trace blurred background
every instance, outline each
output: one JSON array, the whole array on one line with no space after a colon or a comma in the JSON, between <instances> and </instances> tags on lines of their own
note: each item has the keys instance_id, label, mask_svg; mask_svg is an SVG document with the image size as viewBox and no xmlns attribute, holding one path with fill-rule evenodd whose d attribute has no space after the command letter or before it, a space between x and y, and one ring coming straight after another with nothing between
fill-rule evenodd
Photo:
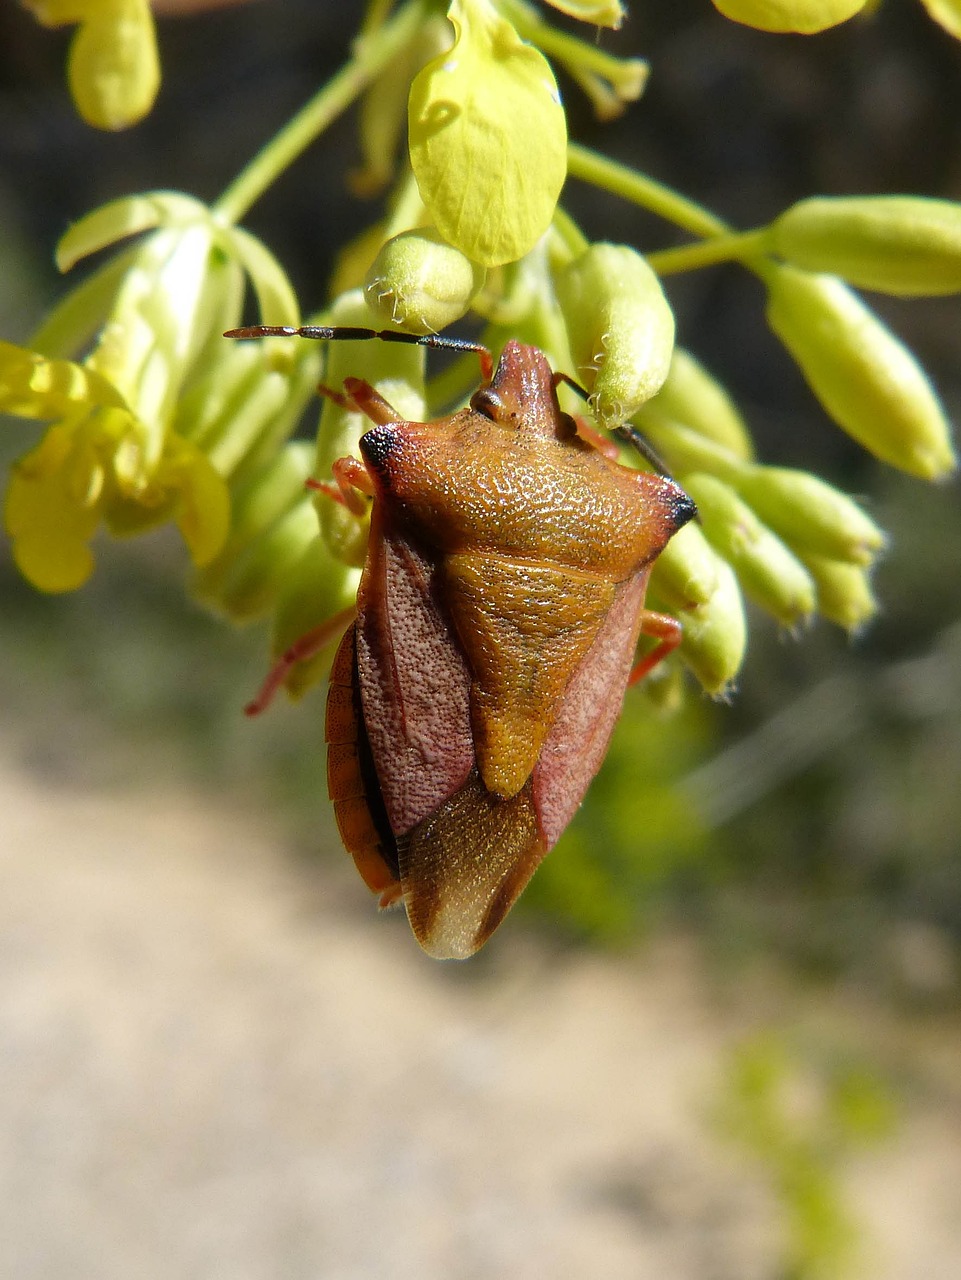
<instances>
[{"instance_id":1,"label":"blurred background","mask_svg":"<svg viewBox=\"0 0 961 1280\"><path fill-rule=\"evenodd\" d=\"M957 485L930 488L877 465L829 423L764 325L758 285L725 266L668 281L681 339L729 387L749 418L762 461L812 468L863 499L892 541L875 581L881 616L856 642L824 624L793 638L757 614L737 697L718 707L691 690L680 715L658 716L641 690L631 693L606 765L573 825L494 942L469 965L441 967L418 954L401 916L377 919L332 830L324 782L322 691L251 724L239 712L265 670L266 635L227 629L184 596L180 543L163 535L101 550L95 579L73 597L42 597L23 584L0 548L0 1272L21 1277L391 1277L584 1276L783 1280L864 1274L896 1280L956 1280L961 1270L961 526ZM916 4L886 1L869 17L813 39L768 36L725 22L705 0L640 5L606 48L651 59L649 91L618 123L598 127L574 86L562 83L575 136L683 190L738 226L757 226L803 195L896 191L961 198L961 50ZM165 85L150 117L122 135L97 134L75 118L63 81L66 39L0 0L0 336L21 343L62 290L51 251L70 221L127 192L172 186L210 200L345 58L361 7L269 0L159 22ZM307 309L323 300L337 247L378 213L344 187L358 150L348 115L252 211L246 222L284 262ZM956 421L961 400L961 310L951 298L874 304L921 357ZM568 205L590 235L655 249L672 233L627 205L572 186ZM4 421L0 445L4 465L37 438L27 423Z\"/></svg>"}]
</instances>

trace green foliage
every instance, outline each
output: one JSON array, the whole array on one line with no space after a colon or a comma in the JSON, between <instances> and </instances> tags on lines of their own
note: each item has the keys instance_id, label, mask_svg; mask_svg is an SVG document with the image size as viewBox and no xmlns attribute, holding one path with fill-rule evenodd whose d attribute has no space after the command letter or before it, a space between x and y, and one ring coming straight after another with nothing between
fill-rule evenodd
<instances>
[{"instance_id":1,"label":"green foliage","mask_svg":"<svg viewBox=\"0 0 961 1280\"><path fill-rule=\"evenodd\" d=\"M741 1042L731 1054L713 1118L719 1131L752 1159L782 1208L784 1225L783 1280L825 1280L850 1274L857 1237L856 1223L843 1192L843 1164L850 1156L890 1135L896 1118L891 1092L874 1073L858 1063L819 1060L781 1037L765 1032Z\"/></svg>"}]
</instances>

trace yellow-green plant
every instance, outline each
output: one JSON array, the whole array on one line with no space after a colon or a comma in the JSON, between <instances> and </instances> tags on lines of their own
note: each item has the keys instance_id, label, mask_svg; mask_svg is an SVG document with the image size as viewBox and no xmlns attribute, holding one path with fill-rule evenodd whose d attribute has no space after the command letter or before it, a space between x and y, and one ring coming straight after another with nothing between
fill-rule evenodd
<instances>
[{"instance_id":1,"label":"yellow-green plant","mask_svg":"<svg viewBox=\"0 0 961 1280\"><path fill-rule=\"evenodd\" d=\"M99 528L123 537L169 521L177 523L196 566L193 590L235 622L271 618L275 651L351 602L366 535L362 521L304 483L329 480L332 460L357 448L360 416L329 400L321 409L316 450L290 438L318 378L336 387L347 374L363 376L406 416L423 417L467 395L477 378L476 362L461 361L428 382L421 348L382 344L339 343L325 351L291 337L235 344L221 334L240 323L245 285L253 285L264 324L296 327L305 309L316 322L431 333L469 317L495 353L508 335L543 348L554 366L585 386L592 412L605 427L632 422L700 505L701 521L678 534L656 567L650 594L685 623L680 656L711 694L723 694L739 672L747 637L742 591L792 630L819 612L850 631L868 621L875 607L869 577L885 535L857 503L819 477L759 461L742 415L723 387L675 338L673 314L660 282L669 275L734 260L766 289L768 321L831 418L878 458L928 481L949 475L956 461L945 415L923 370L853 288L911 296L961 292L961 205L914 196L804 199L763 227L739 231L656 179L570 141L551 63L563 66L603 120L625 110L642 92L648 68L600 49L592 24L617 27L624 13L616 0L558 0L556 7L592 25L581 40L523 0L371 0L346 64L208 207L184 193L160 190L119 199L87 215L68 231L56 251L62 269L111 245L117 252L61 301L27 348L0 343L0 411L50 424L12 470L4 516L18 566L39 589L55 592L78 588L94 568L90 543ZM363 164L350 178L358 191L382 195L382 220L343 250L332 297L297 300L280 264L240 224L250 207L356 101ZM159 81L150 11L145 0L23 0L45 24L78 23L69 56L68 77L79 111L94 126L120 128L148 111ZM594 185L661 217L691 238L679 247L645 254L643 245L591 243L558 202L567 179ZM853 17L865 0L715 0L726 17L764 29L811 33ZM289 676L289 688L302 688L324 672L323 655ZM948 30L956 29L955 5L926 4Z\"/></svg>"},{"instance_id":2,"label":"yellow-green plant","mask_svg":"<svg viewBox=\"0 0 961 1280\"><path fill-rule=\"evenodd\" d=\"M729 1055L713 1114L716 1130L745 1154L764 1178L783 1215L782 1274L785 1280L826 1280L852 1274L857 1254L858 1234L856 1218L849 1205L843 1178L845 1162L891 1134L896 1124L896 1108L891 1091L873 1069L846 1060L823 1060L782 1034L759 1033L742 1040Z\"/></svg>"}]
</instances>

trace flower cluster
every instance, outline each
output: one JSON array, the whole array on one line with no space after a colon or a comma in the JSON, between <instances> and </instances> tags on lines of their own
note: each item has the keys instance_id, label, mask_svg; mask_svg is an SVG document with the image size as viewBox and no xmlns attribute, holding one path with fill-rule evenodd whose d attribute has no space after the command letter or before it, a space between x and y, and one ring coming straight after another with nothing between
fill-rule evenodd
<instances>
[{"instance_id":1,"label":"flower cluster","mask_svg":"<svg viewBox=\"0 0 961 1280\"><path fill-rule=\"evenodd\" d=\"M553 365L583 386L600 425L639 431L696 501L702 517L675 538L654 568L651 597L685 623L680 656L712 694L724 693L738 673L746 643L744 593L792 630L819 613L853 631L874 612L869 575L884 535L852 499L811 474L766 466L756 459L746 424L723 386L674 340L674 319L660 280L674 272L735 260L764 283L769 323L831 419L877 457L925 480L943 477L956 465L949 429L932 387L910 352L867 307L855 287L910 296L961 291L961 205L916 197L803 200L764 227L738 233L674 191L568 142L564 112L548 58L562 65L606 119L641 94L647 70L558 29L523 0L451 0L446 19L426 0L410 0L389 14L374 4L349 64L210 209L176 192L129 198L97 210L70 230L58 250L61 267L122 240L122 248L59 306L28 349L0 343L0 411L53 424L13 470L5 517L21 571L44 591L80 586L92 569L91 539L99 526L121 536L175 521L198 568L195 591L236 621L272 616L277 649L350 601L366 537L364 520L304 485L310 475L327 482L336 456L355 451L363 424L349 408L325 401L315 449L289 439L320 370L321 352L288 338L233 345L219 335L239 323L245 278L252 280L266 324L296 326L299 308L280 267L237 222L298 151L359 95L362 166L352 181L368 194L393 183L385 219L344 250L323 322L433 333L469 315L495 352L509 335L543 349ZM151 97L145 0L111 4L30 0L42 21L82 23L71 53L71 83L84 115L111 128L136 117ZM360 373L405 414L422 418L464 397L476 381L476 365L462 361L427 383L421 349L344 342L326 352L326 384ZM680 248L645 255L635 246L589 242L557 203L568 175L599 185L664 217L694 237ZM865 0L714 0L733 19L774 30L817 31L856 14ZM556 7L592 23L617 26L623 14L616 0L558 0ZM287 680L300 688L322 672L322 656Z\"/></svg>"}]
</instances>

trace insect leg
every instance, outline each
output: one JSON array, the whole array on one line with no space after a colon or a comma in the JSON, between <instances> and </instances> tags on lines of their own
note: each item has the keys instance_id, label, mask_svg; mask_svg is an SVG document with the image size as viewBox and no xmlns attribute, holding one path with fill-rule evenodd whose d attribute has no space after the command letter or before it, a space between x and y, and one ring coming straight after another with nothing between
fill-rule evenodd
<instances>
[{"instance_id":1,"label":"insect leg","mask_svg":"<svg viewBox=\"0 0 961 1280\"><path fill-rule=\"evenodd\" d=\"M659 641L653 649L635 664L628 681L628 685L634 685L646 676L679 645L683 637L683 629L680 623L672 616L645 609L642 615L641 626L641 634L654 638Z\"/></svg>"},{"instance_id":2,"label":"insect leg","mask_svg":"<svg viewBox=\"0 0 961 1280\"><path fill-rule=\"evenodd\" d=\"M348 626L356 614L356 606L352 605L329 618L300 637L284 652L271 669L255 699L244 708L245 715L252 716L260 714L268 707L291 669L299 663L310 659Z\"/></svg>"}]
</instances>

